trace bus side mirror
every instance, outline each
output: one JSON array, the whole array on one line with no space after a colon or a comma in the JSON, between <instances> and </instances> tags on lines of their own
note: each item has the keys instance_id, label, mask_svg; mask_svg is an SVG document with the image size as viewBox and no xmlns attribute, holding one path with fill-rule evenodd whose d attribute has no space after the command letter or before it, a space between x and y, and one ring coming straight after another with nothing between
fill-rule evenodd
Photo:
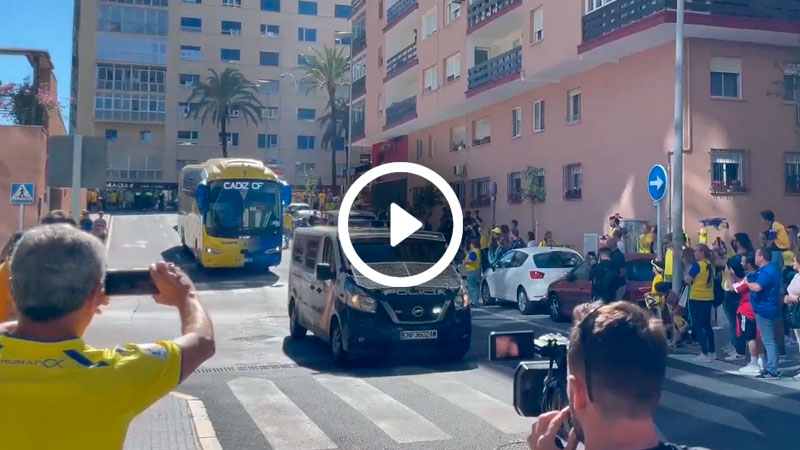
<instances>
[{"instance_id":1,"label":"bus side mirror","mask_svg":"<svg viewBox=\"0 0 800 450\"><path fill-rule=\"evenodd\" d=\"M291 186L287 184L283 184L282 187L281 193L282 201L283 205L288 205L291 203L292 199Z\"/></svg>"},{"instance_id":2,"label":"bus side mirror","mask_svg":"<svg viewBox=\"0 0 800 450\"><path fill-rule=\"evenodd\" d=\"M206 209L206 204L208 197L209 190L207 185L204 183L202 183L197 185L196 192L196 196L198 207L200 210L201 214L205 215Z\"/></svg>"}]
</instances>

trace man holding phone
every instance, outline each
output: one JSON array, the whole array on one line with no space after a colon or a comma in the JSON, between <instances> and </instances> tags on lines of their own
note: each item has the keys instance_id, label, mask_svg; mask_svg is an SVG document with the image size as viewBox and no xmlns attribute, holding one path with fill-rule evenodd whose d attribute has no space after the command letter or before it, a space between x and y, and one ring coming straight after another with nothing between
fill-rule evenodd
<instances>
[{"instance_id":1,"label":"man holding phone","mask_svg":"<svg viewBox=\"0 0 800 450\"><path fill-rule=\"evenodd\" d=\"M132 419L173 389L215 352L214 333L210 318L200 303L193 283L183 271L171 264L159 262L149 269L159 293L153 296L157 303L177 308L181 322L181 336L173 340L141 345L130 344L108 349L94 349L81 340L93 318L109 300L104 291L103 280L106 266L104 246L99 240L75 227L66 225L51 225L35 228L25 233L18 244L11 260L11 289L18 312L18 321L0 324L0 398L4 402L0 412L0 423L14 433L6 433L3 446L20 450L52 448L68 450L122 448L128 426Z\"/></svg>"}]
</instances>

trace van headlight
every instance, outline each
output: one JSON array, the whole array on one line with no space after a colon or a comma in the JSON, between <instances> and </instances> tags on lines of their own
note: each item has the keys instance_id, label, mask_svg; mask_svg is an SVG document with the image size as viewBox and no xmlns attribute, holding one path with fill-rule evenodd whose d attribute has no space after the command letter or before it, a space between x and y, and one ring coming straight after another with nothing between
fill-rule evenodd
<instances>
[{"instance_id":1,"label":"van headlight","mask_svg":"<svg viewBox=\"0 0 800 450\"><path fill-rule=\"evenodd\" d=\"M209 247L205 247L204 250L205 253L215 255L221 255L222 253L222 252L216 249Z\"/></svg>"},{"instance_id":2,"label":"van headlight","mask_svg":"<svg viewBox=\"0 0 800 450\"><path fill-rule=\"evenodd\" d=\"M463 310L469 307L470 303L469 292L467 288L462 284L461 288L457 294L454 299L454 303L456 310Z\"/></svg>"},{"instance_id":3,"label":"van headlight","mask_svg":"<svg viewBox=\"0 0 800 450\"><path fill-rule=\"evenodd\" d=\"M281 251L281 247L279 246L277 247L265 250L265 254L268 254L277 253Z\"/></svg>"},{"instance_id":4,"label":"van headlight","mask_svg":"<svg viewBox=\"0 0 800 450\"><path fill-rule=\"evenodd\" d=\"M364 312L371 313L375 313L377 309L377 301L370 297L363 295L357 294L353 294L348 297L347 304L357 310Z\"/></svg>"}]
</instances>

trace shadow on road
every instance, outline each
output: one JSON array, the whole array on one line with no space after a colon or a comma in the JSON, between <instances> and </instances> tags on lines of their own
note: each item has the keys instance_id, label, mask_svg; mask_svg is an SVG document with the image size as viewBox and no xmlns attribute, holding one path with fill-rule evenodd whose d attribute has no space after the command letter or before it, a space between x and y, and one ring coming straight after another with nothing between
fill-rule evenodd
<instances>
[{"instance_id":1,"label":"shadow on road","mask_svg":"<svg viewBox=\"0 0 800 450\"><path fill-rule=\"evenodd\" d=\"M190 277L200 289L206 290L225 289L223 290L266 287L275 285L279 281L279 276L265 268L254 268L205 269L196 262L188 250L179 245L165 250L160 253L164 261L170 262L182 268Z\"/></svg>"}]
</instances>

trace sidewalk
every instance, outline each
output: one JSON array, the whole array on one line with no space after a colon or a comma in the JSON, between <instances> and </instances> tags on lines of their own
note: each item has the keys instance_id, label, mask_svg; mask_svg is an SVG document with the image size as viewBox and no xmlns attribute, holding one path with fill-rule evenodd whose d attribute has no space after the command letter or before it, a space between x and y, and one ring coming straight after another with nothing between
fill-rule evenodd
<instances>
[{"instance_id":1,"label":"sidewalk","mask_svg":"<svg viewBox=\"0 0 800 450\"><path fill-rule=\"evenodd\" d=\"M124 450L221 450L212 426L208 419L203 402L195 398L174 392L166 396L135 418L130 425L124 446Z\"/></svg>"}]
</instances>

